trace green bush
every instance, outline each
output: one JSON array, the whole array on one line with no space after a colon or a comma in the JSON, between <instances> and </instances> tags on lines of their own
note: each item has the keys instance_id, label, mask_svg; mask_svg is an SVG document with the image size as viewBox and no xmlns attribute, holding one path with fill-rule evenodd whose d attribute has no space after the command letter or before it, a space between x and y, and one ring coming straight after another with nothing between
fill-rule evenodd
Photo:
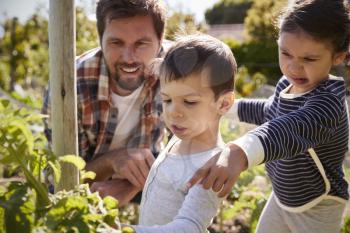
<instances>
[{"instance_id":1,"label":"green bush","mask_svg":"<svg viewBox=\"0 0 350 233\"><path fill-rule=\"evenodd\" d=\"M344 218L344 222L341 230L341 233L350 233L350 215L348 215Z\"/></svg>"},{"instance_id":2,"label":"green bush","mask_svg":"<svg viewBox=\"0 0 350 233\"><path fill-rule=\"evenodd\" d=\"M259 42L253 41L240 43L232 39L223 40L231 49L237 61L239 67L243 66L247 68L250 75L254 75L256 73L260 73L266 77L267 83L271 85L275 85L277 81L282 75L279 67L278 60L278 47L276 41L266 42Z\"/></svg>"},{"instance_id":3,"label":"green bush","mask_svg":"<svg viewBox=\"0 0 350 233\"><path fill-rule=\"evenodd\" d=\"M251 7L253 0L222 0L218 2L211 8L206 10L205 14L205 18L208 24L212 25L215 24L232 24L243 23L245 18L247 14L248 9Z\"/></svg>"},{"instance_id":4,"label":"green bush","mask_svg":"<svg viewBox=\"0 0 350 233\"><path fill-rule=\"evenodd\" d=\"M13 174L19 174L17 181L9 181L7 186L0 188L0 216L2 216L0 223L0 232L108 232L121 232L118 217L117 200L108 197L102 200L97 193L91 193L87 185L82 185L73 190L68 192L62 191L53 195L48 193L48 189L44 183L42 174L44 167L50 167L53 171L55 183L59 181L61 177L61 163L69 163L75 165L78 169L82 169L85 165L85 161L79 157L71 155L64 156L57 158L47 147L47 142L40 129L43 115L24 109L15 109L8 100L0 99L0 157L2 166L6 165L11 170ZM92 173L81 171L81 179L92 177Z\"/></svg>"}]
</instances>

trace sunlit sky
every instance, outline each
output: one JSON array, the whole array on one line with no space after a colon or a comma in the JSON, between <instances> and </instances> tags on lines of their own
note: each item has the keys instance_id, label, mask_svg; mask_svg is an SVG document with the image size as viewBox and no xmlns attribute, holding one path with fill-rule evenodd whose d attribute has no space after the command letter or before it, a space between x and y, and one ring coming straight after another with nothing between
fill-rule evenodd
<instances>
[{"instance_id":1,"label":"sunlit sky","mask_svg":"<svg viewBox=\"0 0 350 233\"><path fill-rule=\"evenodd\" d=\"M0 21L6 17L18 17L21 21L25 21L29 16L33 14L38 7L43 8L43 13L47 14L48 8L49 0L0 0ZM220 0L163 0L166 5L171 9L181 10L186 13L194 13L197 23L204 20L204 14L205 10L213 6L213 5ZM79 5L83 3L90 7L94 5L95 0L76 0L76 4ZM90 11L93 12L93 10Z\"/></svg>"}]
</instances>

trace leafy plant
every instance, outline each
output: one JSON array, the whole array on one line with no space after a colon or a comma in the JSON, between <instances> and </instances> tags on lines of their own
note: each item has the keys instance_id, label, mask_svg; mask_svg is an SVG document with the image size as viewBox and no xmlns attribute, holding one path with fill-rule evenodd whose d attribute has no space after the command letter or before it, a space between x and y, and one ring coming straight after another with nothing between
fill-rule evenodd
<instances>
[{"instance_id":1,"label":"leafy plant","mask_svg":"<svg viewBox=\"0 0 350 233\"><path fill-rule=\"evenodd\" d=\"M343 228L342 226L341 233L350 233L350 215L347 215L344 219Z\"/></svg>"},{"instance_id":2,"label":"leafy plant","mask_svg":"<svg viewBox=\"0 0 350 233\"><path fill-rule=\"evenodd\" d=\"M7 187L0 190L0 216L2 216L0 223L0 232L118 232L122 233L118 218L118 201L108 196L102 200L97 193L91 193L87 185L81 185L70 191L61 191L55 194L49 194L42 175L44 167L49 166L53 171L55 183L61 178L60 168L62 163L68 163L72 164L81 170L85 165L85 161L77 156L69 155L61 157L56 157L47 147L47 141L40 130L41 122L43 116L25 109L15 109L8 100L0 99L0 147L1 163L5 165L15 174L26 178L19 181L10 181ZM83 178L87 177L92 178L92 174L87 172L81 172ZM129 228L122 232L130 232ZM39 127L32 127L36 125Z\"/></svg>"}]
</instances>

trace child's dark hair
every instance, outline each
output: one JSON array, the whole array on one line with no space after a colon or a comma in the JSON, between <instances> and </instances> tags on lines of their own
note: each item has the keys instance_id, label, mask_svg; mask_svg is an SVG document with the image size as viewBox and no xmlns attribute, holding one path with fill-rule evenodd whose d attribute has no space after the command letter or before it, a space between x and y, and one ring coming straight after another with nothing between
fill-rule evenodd
<instances>
[{"instance_id":1,"label":"child's dark hair","mask_svg":"<svg viewBox=\"0 0 350 233\"><path fill-rule=\"evenodd\" d=\"M194 35L190 35L179 37L169 49L166 54L160 65L160 78L165 80L166 82L179 80L185 78L190 75L195 74L203 75L202 78L208 78L209 84L215 95L215 100L221 95L229 91L233 91L234 87L234 78L237 71L237 65L232 52L228 46L219 40L208 35L200 34L196 34Z\"/></svg>"},{"instance_id":2,"label":"child's dark hair","mask_svg":"<svg viewBox=\"0 0 350 233\"><path fill-rule=\"evenodd\" d=\"M285 10L280 19L280 25L279 23L280 32L295 32L301 29L308 34L315 40L329 41L331 44L335 53L349 51L350 35L350 31L349 4L345 2L349 0L293 0Z\"/></svg>"},{"instance_id":3,"label":"child's dark hair","mask_svg":"<svg viewBox=\"0 0 350 233\"><path fill-rule=\"evenodd\" d=\"M97 4L96 13L97 23L97 27L100 41L102 41L102 37L104 32L107 20L109 21L114 19L130 17L137 16L141 15L144 16L148 15L152 17L154 28L158 38L162 39L165 26L165 21L166 15L165 10L163 6L159 0L100 0Z\"/></svg>"}]
</instances>

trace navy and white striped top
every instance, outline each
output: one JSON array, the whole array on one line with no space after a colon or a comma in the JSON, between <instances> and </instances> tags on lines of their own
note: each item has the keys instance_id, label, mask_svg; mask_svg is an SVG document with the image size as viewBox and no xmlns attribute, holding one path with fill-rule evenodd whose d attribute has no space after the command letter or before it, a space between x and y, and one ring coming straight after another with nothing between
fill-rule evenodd
<instances>
[{"instance_id":1,"label":"navy and white striped top","mask_svg":"<svg viewBox=\"0 0 350 233\"><path fill-rule=\"evenodd\" d=\"M267 100L243 100L238 103L238 116L241 121L261 125L247 134L256 136L262 145L264 155L262 161L266 166L267 172L272 182L273 190L281 207L294 212L299 212L310 208L325 198L332 198L341 201L345 201L349 198L347 181L345 180L342 166L348 147L349 133L348 112L346 100L346 91L344 79L332 76L328 80L324 81L316 88L310 92L296 95L287 93L291 85L285 77L281 78L276 87L274 95Z\"/></svg>"}]
</instances>

